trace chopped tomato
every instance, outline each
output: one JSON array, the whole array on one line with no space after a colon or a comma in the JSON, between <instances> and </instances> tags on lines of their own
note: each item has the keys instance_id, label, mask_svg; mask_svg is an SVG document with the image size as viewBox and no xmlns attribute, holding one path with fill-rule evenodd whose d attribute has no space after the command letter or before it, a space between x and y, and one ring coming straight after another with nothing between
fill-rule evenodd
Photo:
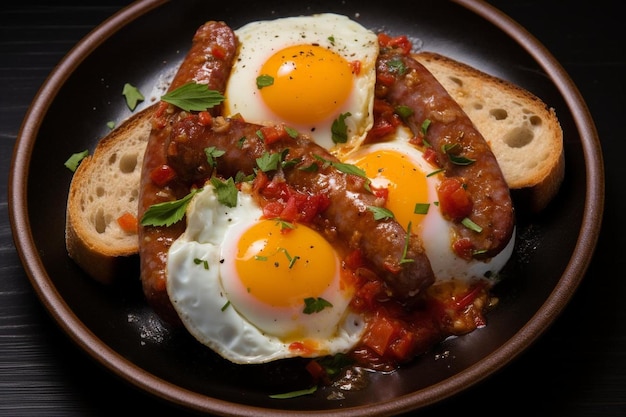
<instances>
[{"instance_id":1,"label":"chopped tomato","mask_svg":"<svg viewBox=\"0 0 626 417\"><path fill-rule=\"evenodd\" d=\"M415 334L403 328L402 328L398 337L391 344L389 348L389 352L398 360L403 361L410 359L415 347L416 343L416 339Z\"/></svg>"},{"instance_id":2,"label":"chopped tomato","mask_svg":"<svg viewBox=\"0 0 626 417\"><path fill-rule=\"evenodd\" d=\"M306 344L308 343L297 341L299 342L293 342L289 344L289 350L297 352L304 355L306 354L310 354L314 352L314 349L310 346Z\"/></svg>"},{"instance_id":3,"label":"chopped tomato","mask_svg":"<svg viewBox=\"0 0 626 417\"><path fill-rule=\"evenodd\" d=\"M359 75L361 71L361 61L357 60L355 60L350 62L351 70L352 68L352 73L355 75Z\"/></svg>"},{"instance_id":4,"label":"chopped tomato","mask_svg":"<svg viewBox=\"0 0 626 417\"><path fill-rule=\"evenodd\" d=\"M432 147L428 147L423 151L423 156L424 160L434 166L439 166L437 159L437 155L433 148Z\"/></svg>"},{"instance_id":5,"label":"chopped tomato","mask_svg":"<svg viewBox=\"0 0 626 417\"><path fill-rule=\"evenodd\" d=\"M363 343L375 352L380 356L384 355L397 329L392 322L385 317L377 318L375 322L370 327L368 331L363 338Z\"/></svg>"},{"instance_id":6,"label":"chopped tomato","mask_svg":"<svg viewBox=\"0 0 626 417\"><path fill-rule=\"evenodd\" d=\"M130 233L137 233L138 229L138 221L136 216L128 212L123 213L117 220L118 224L125 232Z\"/></svg>"},{"instance_id":7,"label":"chopped tomato","mask_svg":"<svg viewBox=\"0 0 626 417\"><path fill-rule=\"evenodd\" d=\"M472 257L474 246L469 238L462 238L457 240L452 244L452 248L455 253L460 257L467 260L471 259Z\"/></svg>"},{"instance_id":8,"label":"chopped tomato","mask_svg":"<svg viewBox=\"0 0 626 417\"><path fill-rule=\"evenodd\" d=\"M212 121L212 117L210 113L206 111L202 111L198 113L198 121L201 125L206 126L207 126L211 125Z\"/></svg>"},{"instance_id":9,"label":"chopped tomato","mask_svg":"<svg viewBox=\"0 0 626 417\"><path fill-rule=\"evenodd\" d=\"M378 40L381 47L389 47L399 49L401 53L405 55L409 53L412 48L412 44L406 35L404 35L393 37L383 33L378 34Z\"/></svg>"},{"instance_id":10,"label":"chopped tomato","mask_svg":"<svg viewBox=\"0 0 626 417\"><path fill-rule=\"evenodd\" d=\"M355 270L363 265L364 261L362 253L359 249L355 249L350 252L344 259L345 264L348 269Z\"/></svg>"},{"instance_id":11,"label":"chopped tomato","mask_svg":"<svg viewBox=\"0 0 626 417\"><path fill-rule=\"evenodd\" d=\"M457 178L447 178L442 181L438 189L438 195L441 211L443 215L453 220L461 220L469 215L472 209L472 202L469 194L464 187L462 182Z\"/></svg>"},{"instance_id":12,"label":"chopped tomato","mask_svg":"<svg viewBox=\"0 0 626 417\"><path fill-rule=\"evenodd\" d=\"M168 165L164 164L154 169L150 174L151 181L158 186L164 186L176 177L176 173L174 169Z\"/></svg>"},{"instance_id":13,"label":"chopped tomato","mask_svg":"<svg viewBox=\"0 0 626 417\"><path fill-rule=\"evenodd\" d=\"M287 138L289 136L283 124L277 125L260 127L260 131L265 144L268 145L273 143L281 139Z\"/></svg>"},{"instance_id":14,"label":"chopped tomato","mask_svg":"<svg viewBox=\"0 0 626 417\"><path fill-rule=\"evenodd\" d=\"M271 201L266 203L263 207L263 216L270 219L275 218L279 218L284 208L284 204L280 202L276 201Z\"/></svg>"},{"instance_id":15,"label":"chopped tomato","mask_svg":"<svg viewBox=\"0 0 626 417\"><path fill-rule=\"evenodd\" d=\"M225 48L218 44L214 44L213 46L212 44L211 52L212 56L218 59L222 59L226 57L226 52Z\"/></svg>"},{"instance_id":16,"label":"chopped tomato","mask_svg":"<svg viewBox=\"0 0 626 417\"><path fill-rule=\"evenodd\" d=\"M323 366L316 361L311 359L305 367L308 373L312 376L313 380L318 382L326 379L327 375L326 371Z\"/></svg>"}]
</instances>

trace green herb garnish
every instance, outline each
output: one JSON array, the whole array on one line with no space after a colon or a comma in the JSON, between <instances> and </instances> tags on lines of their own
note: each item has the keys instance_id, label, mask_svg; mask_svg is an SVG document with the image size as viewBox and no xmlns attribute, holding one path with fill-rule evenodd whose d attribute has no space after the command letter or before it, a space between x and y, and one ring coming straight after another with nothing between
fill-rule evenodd
<instances>
[{"instance_id":1,"label":"green herb garnish","mask_svg":"<svg viewBox=\"0 0 626 417\"><path fill-rule=\"evenodd\" d=\"M394 217L394 213L389 210L385 208L376 206L368 206L367 209L373 213L375 221L376 220L380 220L393 219Z\"/></svg>"},{"instance_id":2,"label":"green herb garnish","mask_svg":"<svg viewBox=\"0 0 626 417\"><path fill-rule=\"evenodd\" d=\"M466 217L461 222L465 227L475 232L479 233L482 231L482 227L477 224L470 219Z\"/></svg>"},{"instance_id":3,"label":"green herb garnish","mask_svg":"<svg viewBox=\"0 0 626 417\"><path fill-rule=\"evenodd\" d=\"M144 100L144 97L138 89L138 88L128 83L126 83L123 88L122 94L125 96L126 103L130 110L134 111L138 103Z\"/></svg>"},{"instance_id":4,"label":"green herb garnish","mask_svg":"<svg viewBox=\"0 0 626 417\"><path fill-rule=\"evenodd\" d=\"M214 146L212 146L204 149L208 164L213 168L217 167L217 163L216 159L225 154L225 151L218 149Z\"/></svg>"},{"instance_id":5,"label":"green herb garnish","mask_svg":"<svg viewBox=\"0 0 626 417\"><path fill-rule=\"evenodd\" d=\"M89 151L88 150L84 150L84 151L72 154L65 162L64 165L73 172L78 168L78 166L83 159L89 155Z\"/></svg>"},{"instance_id":6,"label":"green herb garnish","mask_svg":"<svg viewBox=\"0 0 626 417\"><path fill-rule=\"evenodd\" d=\"M273 85L274 81L273 77L269 75L261 75L257 77L256 82L257 88L260 89Z\"/></svg>"},{"instance_id":7,"label":"green herb garnish","mask_svg":"<svg viewBox=\"0 0 626 417\"><path fill-rule=\"evenodd\" d=\"M346 143L348 138L347 130L347 126L344 120L351 115L350 111L339 115L339 117L333 121L331 128L331 136L334 143Z\"/></svg>"},{"instance_id":8,"label":"green herb garnish","mask_svg":"<svg viewBox=\"0 0 626 417\"><path fill-rule=\"evenodd\" d=\"M428 203L416 203L414 209L414 214L426 214L428 213L430 204Z\"/></svg>"},{"instance_id":9,"label":"green herb garnish","mask_svg":"<svg viewBox=\"0 0 626 417\"><path fill-rule=\"evenodd\" d=\"M311 314L319 312L327 308L333 307L331 303L323 298L319 297L315 298L316 297L310 297L304 299L305 306L303 312L305 314Z\"/></svg>"},{"instance_id":10,"label":"green herb garnish","mask_svg":"<svg viewBox=\"0 0 626 417\"><path fill-rule=\"evenodd\" d=\"M234 179L231 177L224 181L223 181L216 177L212 177L210 180L214 188L217 195L218 202L229 207L235 207L237 203L237 197L238 191L235 184Z\"/></svg>"},{"instance_id":11,"label":"green herb garnish","mask_svg":"<svg viewBox=\"0 0 626 417\"><path fill-rule=\"evenodd\" d=\"M317 391L317 386L313 386L313 387L306 389L293 391L286 393L270 395L270 398L279 399L288 399L302 396L311 394Z\"/></svg>"},{"instance_id":12,"label":"green herb garnish","mask_svg":"<svg viewBox=\"0 0 626 417\"><path fill-rule=\"evenodd\" d=\"M400 261L400 265L401 264L413 262L416 260L409 258L407 258L408 248L410 239L412 224L413 223L409 222L407 228L407 232L405 238L405 243L404 245L402 257Z\"/></svg>"},{"instance_id":13,"label":"green herb garnish","mask_svg":"<svg viewBox=\"0 0 626 417\"><path fill-rule=\"evenodd\" d=\"M169 226L181 220L184 216L188 205L194 195L203 188L199 188L190 192L189 194L178 200L154 204L147 209L141 219L141 226Z\"/></svg>"},{"instance_id":14,"label":"green herb garnish","mask_svg":"<svg viewBox=\"0 0 626 417\"><path fill-rule=\"evenodd\" d=\"M216 90L210 90L206 84L200 84L193 82L183 85L169 92L161 97L161 100L174 105L186 111L205 111L219 104L224 100L224 96Z\"/></svg>"}]
</instances>

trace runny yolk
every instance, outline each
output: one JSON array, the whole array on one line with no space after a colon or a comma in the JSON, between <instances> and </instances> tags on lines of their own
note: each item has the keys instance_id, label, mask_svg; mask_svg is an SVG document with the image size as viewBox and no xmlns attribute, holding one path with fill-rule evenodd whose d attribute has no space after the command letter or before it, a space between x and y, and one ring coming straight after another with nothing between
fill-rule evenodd
<instances>
[{"instance_id":1,"label":"runny yolk","mask_svg":"<svg viewBox=\"0 0 626 417\"><path fill-rule=\"evenodd\" d=\"M416 231L424 218L424 214L416 213L416 205L429 204L427 182L424 173L412 163L408 156L393 150L378 150L365 155L353 163L363 169L368 177L372 179L372 186L382 186L388 188L388 198L385 207L391 211L398 222L406 229L411 221L412 230Z\"/></svg>"},{"instance_id":2,"label":"runny yolk","mask_svg":"<svg viewBox=\"0 0 626 417\"><path fill-rule=\"evenodd\" d=\"M352 89L352 72L350 64L343 57L323 47L312 45L297 45L280 50L268 59L262 67L259 75L269 76L273 78L273 85L260 88L261 96L268 107L283 121L299 124L308 124L318 122L338 113L341 106L347 99Z\"/></svg>"},{"instance_id":3,"label":"runny yolk","mask_svg":"<svg viewBox=\"0 0 626 417\"><path fill-rule=\"evenodd\" d=\"M299 225L285 232L280 229L285 226L275 220L263 220L247 229L239 240L235 265L239 279L250 295L268 306L279 307L304 306L304 298L319 297L330 286L337 275L338 261L332 246L317 232L303 225Z\"/></svg>"}]
</instances>

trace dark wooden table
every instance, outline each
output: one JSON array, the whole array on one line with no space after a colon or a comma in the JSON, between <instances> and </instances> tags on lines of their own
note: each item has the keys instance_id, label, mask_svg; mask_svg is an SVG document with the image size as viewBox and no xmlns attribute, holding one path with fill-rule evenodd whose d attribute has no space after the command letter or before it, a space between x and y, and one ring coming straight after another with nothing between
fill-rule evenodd
<instances>
[{"instance_id":1,"label":"dark wooden table","mask_svg":"<svg viewBox=\"0 0 626 417\"><path fill-rule=\"evenodd\" d=\"M556 0L490 0L495 5L535 35L561 63L579 88L595 120L605 157L606 195L603 229L596 253L585 278L571 302L552 327L520 358L486 381L425 411L424 415L458 415L469 410L483 416L524 415L575 416L626 416L626 220L626 200L621 182L626 176L626 133L623 125L626 96L624 85L626 69L624 21L615 1L567 2ZM0 11L0 416L108 416L125 409L130 404L138 405L147 414L184 413L126 384L86 356L54 323L36 296L22 267L13 243L8 213L8 180L12 151L22 120L31 101L49 73L74 44L105 19L130 2L122 0L62 1L57 2L21 0L3 2Z\"/></svg>"}]
</instances>

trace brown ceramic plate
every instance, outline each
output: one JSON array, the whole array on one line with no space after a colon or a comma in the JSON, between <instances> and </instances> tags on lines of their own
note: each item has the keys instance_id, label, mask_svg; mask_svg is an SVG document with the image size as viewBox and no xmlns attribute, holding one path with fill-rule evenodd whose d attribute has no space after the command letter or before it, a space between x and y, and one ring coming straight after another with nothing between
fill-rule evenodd
<instances>
[{"instance_id":1,"label":"brown ceramic plate","mask_svg":"<svg viewBox=\"0 0 626 417\"><path fill-rule=\"evenodd\" d=\"M412 410L445 399L493 374L519 355L545 331L568 302L583 277L598 237L603 205L603 165L595 128L579 92L554 58L530 34L506 16L483 2L471 0L452 2L422 0L418 12L409 0L399 0L385 9L363 1L286 2L282 0L223 2L149 0L136 2L100 25L74 48L48 78L28 112L16 145L10 182L11 220L18 251L35 290L60 327L97 362L137 387L173 403L214 414L273 415L302 411L346 416L392 414ZM127 284L104 289L88 277L67 257L64 244L65 203L72 174L63 164L71 153L95 147L97 140L108 132L107 121L124 119L130 114L119 92L127 81L148 92L161 74L179 64L196 28L206 20L224 20L235 28L250 21L318 12L335 12L348 15L367 27L420 39L424 48L454 57L530 90L556 109L565 134L566 178L555 201L539 216L520 215L517 248L510 263L510 275L497 289L501 304L488 315L488 326L463 337L449 340L391 375L373 374L364 390L346 392L344 400L328 400L329 389L291 400L270 399L269 394L294 390L307 382L297 360L257 366L236 366L226 362L181 331L175 332L162 326L143 300L135 268L129 268Z\"/></svg>"}]
</instances>

